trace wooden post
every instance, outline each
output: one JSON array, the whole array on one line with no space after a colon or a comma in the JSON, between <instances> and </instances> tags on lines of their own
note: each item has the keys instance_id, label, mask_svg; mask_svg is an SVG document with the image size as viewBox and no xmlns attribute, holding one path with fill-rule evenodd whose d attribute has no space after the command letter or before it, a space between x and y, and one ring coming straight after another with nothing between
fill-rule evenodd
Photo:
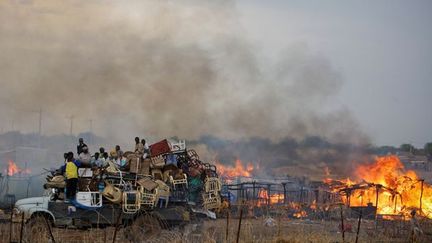
<instances>
[{"instance_id":1,"label":"wooden post","mask_svg":"<svg viewBox=\"0 0 432 243\"><path fill-rule=\"evenodd\" d=\"M45 221L48 231L50 235L50 239L51 238L53 243L54 243L56 242L53 234L51 228L51 226L47 218L45 217L42 218L45 220Z\"/></svg>"},{"instance_id":2,"label":"wooden post","mask_svg":"<svg viewBox=\"0 0 432 243\"><path fill-rule=\"evenodd\" d=\"M229 235L229 223L230 211L228 208L227 213L226 228L226 242L228 243Z\"/></svg>"},{"instance_id":3,"label":"wooden post","mask_svg":"<svg viewBox=\"0 0 432 243\"><path fill-rule=\"evenodd\" d=\"M115 229L113 237L113 241L111 242L115 243L116 239L117 233L119 226L121 218L123 212L121 207L119 208L120 212L117 218L116 223Z\"/></svg>"},{"instance_id":4,"label":"wooden post","mask_svg":"<svg viewBox=\"0 0 432 243\"><path fill-rule=\"evenodd\" d=\"M24 212L22 212L21 222L20 235L20 241L18 242L22 243L23 234L24 222L24 217L25 219L24 214Z\"/></svg>"},{"instance_id":5,"label":"wooden post","mask_svg":"<svg viewBox=\"0 0 432 243\"><path fill-rule=\"evenodd\" d=\"M360 213L358 221L358 225L356 234L356 238L355 243L358 243L358 240L360 229L362 217L362 209L360 209Z\"/></svg>"},{"instance_id":6,"label":"wooden post","mask_svg":"<svg viewBox=\"0 0 432 243\"><path fill-rule=\"evenodd\" d=\"M397 207L397 195L395 195L395 202L394 209L394 213L396 213Z\"/></svg>"},{"instance_id":7,"label":"wooden post","mask_svg":"<svg viewBox=\"0 0 432 243\"><path fill-rule=\"evenodd\" d=\"M286 188L286 184L288 184L284 182L282 183L284 194L284 201L283 201L285 205L287 201L286 198L286 193L287 195Z\"/></svg>"},{"instance_id":8,"label":"wooden post","mask_svg":"<svg viewBox=\"0 0 432 243\"><path fill-rule=\"evenodd\" d=\"M270 197L271 191L271 186L269 183L267 186L267 197L268 195L267 202L267 207L269 207L271 203Z\"/></svg>"},{"instance_id":9,"label":"wooden post","mask_svg":"<svg viewBox=\"0 0 432 243\"><path fill-rule=\"evenodd\" d=\"M376 185L376 201L375 205L376 207L375 220L377 219L378 211L378 204L379 200L378 202L379 198L379 191L381 187L381 185Z\"/></svg>"},{"instance_id":10,"label":"wooden post","mask_svg":"<svg viewBox=\"0 0 432 243\"><path fill-rule=\"evenodd\" d=\"M424 186L424 179L420 180L421 182L421 188L420 199L420 203L419 207L420 215L422 215L422 201Z\"/></svg>"},{"instance_id":11,"label":"wooden post","mask_svg":"<svg viewBox=\"0 0 432 243\"><path fill-rule=\"evenodd\" d=\"M256 190L256 182L255 180L252 182L253 186L253 207L255 207L257 199Z\"/></svg>"},{"instance_id":12,"label":"wooden post","mask_svg":"<svg viewBox=\"0 0 432 243\"><path fill-rule=\"evenodd\" d=\"M241 226L243 213L243 201L240 208L240 213L239 217L238 228L236 238L236 243L239 243L239 239L241 230Z\"/></svg>"},{"instance_id":13,"label":"wooden post","mask_svg":"<svg viewBox=\"0 0 432 243\"><path fill-rule=\"evenodd\" d=\"M342 243L346 242L345 241L345 235L344 231L345 233L344 225L343 210L343 206L344 205L340 204L340 213L341 223L342 239Z\"/></svg>"},{"instance_id":14,"label":"wooden post","mask_svg":"<svg viewBox=\"0 0 432 243\"><path fill-rule=\"evenodd\" d=\"M13 203L11 203L11 210L10 214L11 214L10 218L10 222L9 235L9 242L12 242L12 238L13 222Z\"/></svg>"}]
</instances>

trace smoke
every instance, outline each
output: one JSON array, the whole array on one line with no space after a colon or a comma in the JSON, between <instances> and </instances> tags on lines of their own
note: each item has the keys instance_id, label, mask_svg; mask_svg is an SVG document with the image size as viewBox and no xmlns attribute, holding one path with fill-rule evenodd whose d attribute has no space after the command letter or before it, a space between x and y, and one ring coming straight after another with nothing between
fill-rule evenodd
<instances>
[{"instance_id":1,"label":"smoke","mask_svg":"<svg viewBox=\"0 0 432 243\"><path fill-rule=\"evenodd\" d=\"M288 47L272 65L263 65L260 56L247 39L238 18L234 1L225 0L213 1L170 1L166 0L130 1L83 1L28 0L24 1L1 1L0 6L0 75L2 105L0 109L7 116L2 118L2 124L15 123L15 129L31 131L35 129L36 115L28 112L43 108L43 132L47 134L69 133L69 121L66 116L74 115L74 133L88 130L88 120L92 118L94 131L100 135L125 141L137 135L153 138L176 136L189 139L197 139L204 135L209 134L226 139L237 139L255 137L279 141L287 137L298 139L315 135L325 137L328 141L359 144L367 142L367 137L358 129L358 125L346 109L328 109L328 103L339 91L343 84L342 77L332 66L327 59L311 52L305 47Z\"/></svg>"}]
</instances>

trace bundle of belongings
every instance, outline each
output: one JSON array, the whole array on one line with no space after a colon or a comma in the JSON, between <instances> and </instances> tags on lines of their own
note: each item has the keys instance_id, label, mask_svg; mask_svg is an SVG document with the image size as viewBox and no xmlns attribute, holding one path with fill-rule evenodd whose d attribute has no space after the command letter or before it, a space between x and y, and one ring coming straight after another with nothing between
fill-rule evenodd
<instances>
[{"instance_id":1,"label":"bundle of belongings","mask_svg":"<svg viewBox=\"0 0 432 243\"><path fill-rule=\"evenodd\" d=\"M218 209L221 204L220 190L222 186L217 174L215 166L201 161L196 151L186 149L184 141L173 143L165 139L149 146L148 156L144 157L140 153L128 151L123 153L124 165L120 165L113 160L107 160L103 167L91 165L86 168L79 168L78 175L78 190L75 201L78 206L94 208L106 203L121 204L124 213L134 213L143 208L150 209L157 207L168 207L169 203L183 203L202 207L207 210ZM48 177L44 187L58 189L58 200L64 199L65 179L62 174Z\"/></svg>"}]
</instances>

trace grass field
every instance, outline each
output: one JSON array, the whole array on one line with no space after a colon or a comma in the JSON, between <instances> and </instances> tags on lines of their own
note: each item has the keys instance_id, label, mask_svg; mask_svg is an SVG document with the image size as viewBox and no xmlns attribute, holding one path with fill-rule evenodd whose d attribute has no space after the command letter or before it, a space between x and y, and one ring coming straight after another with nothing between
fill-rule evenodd
<instances>
[{"instance_id":1,"label":"grass field","mask_svg":"<svg viewBox=\"0 0 432 243\"><path fill-rule=\"evenodd\" d=\"M257 219L243 219L239 236L239 242L251 242L260 243L275 242L279 243L288 242L342 242L342 235L339 230L339 222L333 221L316 221L293 219L282 219L274 218L274 226L264 226L265 218L259 218ZM219 219L217 220L205 220L197 224L190 224L184 227L171 229L158 229L148 234L137 234L140 236L133 240L129 236L130 231L120 228L117 234L116 242L168 242L172 243L197 242L213 243L220 242L236 242L238 223L238 219L231 219L227 228L227 219ZM110 227L103 229L89 229L85 230L53 228L52 233L56 242L98 243L101 242L113 242L114 227ZM368 221L366 220L362 222L359 238L359 242L409 242L409 228L398 228L394 224L390 224L388 228L380 228L376 229L374 221ZM26 225L23 230L23 234L24 242L47 242L47 228L45 222L40 222L39 227L32 231L28 230ZM344 225L349 225L352 229L345 233L345 242L355 242L357 224L357 220L346 220ZM0 223L0 242L9 242L10 223ZM16 221L13 225L12 234L12 242L19 242L20 234L20 222ZM423 235L419 237L419 242L432 242L431 235L426 231ZM228 227L228 239L227 236L227 229Z\"/></svg>"}]
</instances>

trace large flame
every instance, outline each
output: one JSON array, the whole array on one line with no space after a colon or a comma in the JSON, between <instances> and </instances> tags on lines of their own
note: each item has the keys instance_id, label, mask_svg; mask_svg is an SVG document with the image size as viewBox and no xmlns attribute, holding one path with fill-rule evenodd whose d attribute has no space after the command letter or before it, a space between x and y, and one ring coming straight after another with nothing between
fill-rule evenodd
<instances>
[{"instance_id":1,"label":"large flame","mask_svg":"<svg viewBox=\"0 0 432 243\"><path fill-rule=\"evenodd\" d=\"M8 176L12 176L18 174L29 174L31 173L30 169L22 169L17 166L12 160L9 160L8 162L8 166L6 172Z\"/></svg>"},{"instance_id":2,"label":"large flame","mask_svg":"<svg viewBox=\"0 0 432 243\"><path fill-rule=\"evenodd\" d=\"M254 166L250 163L249 164L248 162L246 166L244 166L241 160L237 159L235 162L235 166L226 166L218 162L216 162L217 169L219 174L223 177L227 178L244 177L251 177L254 170Z\"/></svg>"},{"instance_id":3,"label":"large flame","mask_svg":"<svg viewBox=\"0 0 432 243\"><path fill-rule=\"evenodd\" d=\"M361 165L356 168L355 174L358 179L354 182L350 180L340 181L337 190L345 193L344 202L352 206L365 206L368 204L375 206L378 204L377 211L378 214L403 215L408 215L414 209L420 211L420 214L432 219L432 186L419 179L416 173L410 170L405 170L403 165L397 156L393 155L377 157L373 163L365 165ZM326 180L327 183L332 180Z\"/></svg>"}]
</instances>

